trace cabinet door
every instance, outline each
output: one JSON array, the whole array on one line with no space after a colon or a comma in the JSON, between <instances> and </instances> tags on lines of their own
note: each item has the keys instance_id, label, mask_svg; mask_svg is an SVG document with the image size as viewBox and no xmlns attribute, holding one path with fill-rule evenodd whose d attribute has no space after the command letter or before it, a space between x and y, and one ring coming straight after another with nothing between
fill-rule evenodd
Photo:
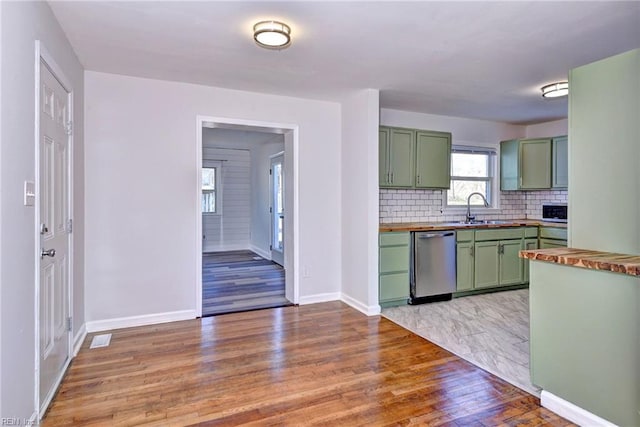
<instances>
[{"instance_id":1,"label":"cabinet door","mask_svg":"<svg viewBox=\"0 0 640 427\"><path fill-rule=\"evenodd\" d=\"M475 288L484 288L499 286L499 269L498 246L498 241L475 242L475 251L474 276Z\"/></svg>"},{"instance_id":2,"label":"cabinet door","mask_svg":"<svg viewBox=\"0 0 640 427\"><path fill-rule=\"evenodd\" d=\"M519 177L518 168L519 145L518 140L511 140L509 141L502 141L500 144L500 189L504 191L513 190L518 190L518 175Z\"/></svg>"},{"instance_id":3,"label":"cabinet door","mask_svg":"<svg viewBox=\"0 0 640 427\"><path fill-rule=\"evenodd\" d=\"M390 147L389 154L390 176L390 186L395 187L413 187L415 172L414 165L415 143L415 131L407 129L390 128Z\"/></svg>"},{"instance_id":4,"label":"cabinet door","mask_svg":"<svg viewBox=\"0 0 640 427\"><path fill-rule=\"evenodd\" d=\"M457 282L456 291L465 291L473 289L474 275L474 244L471 242L466 242L462 243L457 243L456 250L456 284Z\"/></svg>"},{"instance_id":5,"label":"cabinet door","mask_svg":"<svg viewBox=\"0 0 640 427\"><path fill-rule=\"evenodd\" d=\"M499 284L502 286L518 284L523 282L522 276L523 272L522 260L519 256L519 252L521 248L522 244L521 240L508 240L499 242L499 258L500 262L499 273Z\"/></svg>"},{"instance_id":6,"label":"cabinet door","mask_svg":"<svg viewBox=\"0 0 640 427\"><path fill-rule=\"evenodd\" d=\"M551 187L551 139L532 139L528 140L521 140L519 148L519 161L520 183L519 187L522 189L547 189Z\"/></svg>"},{"instance_id":7,"label":"cabinet door","mask_svg":"<svg viewBox=\"0 0 640 427\"><path fill-rule=\"evenodd\" d=\"M552 188L568 188L568 138L565 136L554 138L552 142Z\"/></svg>"},{"instance_id":8,"label":"cabinet door","mask_svg":"<svg viewBox=\"0 0 640 427\"><path fill-rule=\"evenodd\" d=\"M379 131L379 186L381 187L386 186L390 184L389 154L390 138L390 132L389 128L380 128Z\"/></svg>"},{"instance_id":9,"label":"cabinet door","mask_svg":"<svg viewBox=\"0 0 640 427\"><path fill-rule=\"evenodd\" d=\"M532 239L525 239L523 247L524 250L533 250L538 249L538 239L530 238ZM525 259L523 262L523 282L529 282L529 265L530 261Z\"/></svg>"},{"instance_id":10,"label":"cabinet door","mask_svg":"<svg viewBox=\"0 0 640 427\"><path fill-rule=\"evenodd\" d=\"M451 134L445 133L417 131L416 136L416 188L450 188L451 149Z\"/></svg>"}]
</instances>

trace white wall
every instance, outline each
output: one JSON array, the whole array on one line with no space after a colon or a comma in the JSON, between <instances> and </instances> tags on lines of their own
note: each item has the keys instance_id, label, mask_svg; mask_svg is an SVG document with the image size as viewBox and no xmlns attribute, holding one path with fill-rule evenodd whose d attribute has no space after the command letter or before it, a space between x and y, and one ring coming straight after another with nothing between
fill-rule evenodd
<instances>
[{"instance_id":1,"label":"white wall","mask_svg":"<svg viewBox=\"0 0 640 427\"><path fill-rule=\"evenodd\" d=\"M218 186L220 207L220 212L215 214L203 214L202 225L204 238L203 243L203 252L223 251L248 249L249 245L251 225L251 151L246 149L209 148L203 147L203 167L214 166L218 160L220 167L220 182Z\"/></svg>"},{"instance_id":2,"label":"white wall","mask_svg":"<svg viewBox=\"0 0 640 427\"><path fill-rule=\"evenodd\" d=\"M355 93L342 101L342 235L342 293L345 300L367 314L376 314L380 309L378 302L378 231L379 227L378 212L378 164L379 90L368 89Z\"/></svg>"},{"instance_id":3,"label":"white wall","mask_svg":"<svg viewBox=\"0 0 640 427\"><path fill-rule=\"evenodd\" d=\"M525 135L526 138L538 138L559 136L568 134L568 119L563 119L559 120L530 125L526 126Z\"/></svg>"},{"instance_id":4,"label":"white wall","mask_svg":"<svg viewBox=\"0 0 640 427\"><path fill-rule=\"evenodd\" d=\"M2 89L2 57L1 53L2 49L2 14L3 8L0 3L0 100L4 99ZM0 173L0 242L2 242L2 224L3 212L2 205L3 207L2 198L2 173ZM2 317L0 312L0 384L3 384L2 377L2 369L3 365L2 360L3 360L1 348L2 348ZM2 246L0 243L0 310L2 307L2 263L3 257ZM0 102L0 165L3 165L2 158L2 115L2 106ZM0 417L4 417L4 413L2 410L2 391L3 387L0 386Z\"/></svg>"},{"instance_id":5,"label":"white wall","mask_svg":"<svg viewBox=\"0 0 640 427\"><path fill-rule=\"evenodd\" d=\"M525 134L525 126L504 123L456 117L434 115L387 109L380 109L380 125L414 128L452 133L452 145L478 145L498 147L500 141L517 138L522 138Z\"/></svg>"},{"instance_id":6,"label":"white wall","mask_svg":"<svg viewBox=\"0 0 640 427\"><path fill-rule=\"evenodd\" d=\"M0 369L1 382L0 389L2 417L30 418L34 412L35 378L34 366L35 344L35 279L37 272L35 266L35 227L36 213L33 207L23 207L23 184L25 180L35 181L34 98L35 40L41 40L73 85L74 95L74 145L73 160L76 167L73 184L74 210L74 294L73 309L75 333L84 322L83 301L83 255L84 251L83 218L83 128L83 69L46 2L0 2L1 17L0 30L2 77L0 157L0 181L2 185L0 194L1 268L0 346L2 355Z\"/></svg>"},{"instance_id":7,"label":"white wall","mask_svg":"<svg viewBox=\"0 0 640 427\"><path fill-rule=\"evenodd\" d=\"M275 140L271 142L258 145L252 151L252 163L251 178L252 182L251 191L251 199L252 203L251 210L251 239L250 243L251 249L263 256L270 255L270 250L271 226L269 209L270 205L270 178L269 174L270 164L270 156L277 153L284 151L284 140L282 135L274 135ZM289 171L285 171L285 175Z\"/></svg>"},{"instance_id":8,"label":"white wall","mask_svg":"<svg viewBox=\"0 0 640 427\"><path fill-rule=\"evenodd\" d=\"M2 14L3 8L0 3L0 100L4 99L2 89L2 57L1 53L2 47ZM0 173L0 242L2 242L2 224L3 212L2 205L3 207L2 198L2 173ZM3 384L2 377L2 369L3 365L2 360L3 360L1 348L2 348L2 317L0 312L0 384ZM2 246L0 243L0 310L2 307L2 263L3 257ZM2 106L0 102L0 165L2 165L2 145ZM4 413L2 410L2 391L3 387L0 386L0 417L4 417Z\"/></svg>"},{"instance_id":9,"label":"white wall","mask_svg":"<svg viewBox=\"0 0 640 427\"><path fill-rule=\"evenodd\" d=\"M300 278L300 300L306 302L323 295L334 295L340 291L340 226L341 210L340 187L340 104L245 92L173 82L136 78L87 71L85 75L86 105L86 185L93 190L86 196L86 245L91 248L86 261L86 314L89 321L195 309L195 293L197 245L196 218L200 207L194 189L197 177L196 150L197 115L293 124L298 125L299 145L299 262L307 273ZM143 166L149 163L162 166L163 174L144 174Z\"/></svg>"}]
</instances>

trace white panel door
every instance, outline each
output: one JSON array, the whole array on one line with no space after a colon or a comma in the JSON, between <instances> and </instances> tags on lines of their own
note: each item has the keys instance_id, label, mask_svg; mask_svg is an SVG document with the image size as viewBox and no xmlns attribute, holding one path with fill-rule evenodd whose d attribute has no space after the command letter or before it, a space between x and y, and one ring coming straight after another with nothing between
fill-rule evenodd
<instances>
[{"instance_id":1,"label":"white panel door","mask_svg":"<svg viewBox=\"0 0 640 427\"><path fill-rule=\"evenodd\" d=\"M70 247L68 223L69 217L69 136L67 132L69 120L69 94L48 69L44 62L40 64L40 124L39 145L40 179L39 183L40 229L39 331L40 377L39 395L41 407L48 402L61 380L69 355L69 347L70 333L67 328L69 289L69 251Z\"/></svg>"},{"instance_id":2,"label":"white panel door","mask_svg":"<svg viewBox=\"0 0 640 427\"><path fill-rule=\"evenodd\" d=\"M270 178L271 218L271 256L272 260L282 266L284 265L284 217L285 213L284 208L284 154L280 154L271 158Z\"/></svg>"}]
</instances>

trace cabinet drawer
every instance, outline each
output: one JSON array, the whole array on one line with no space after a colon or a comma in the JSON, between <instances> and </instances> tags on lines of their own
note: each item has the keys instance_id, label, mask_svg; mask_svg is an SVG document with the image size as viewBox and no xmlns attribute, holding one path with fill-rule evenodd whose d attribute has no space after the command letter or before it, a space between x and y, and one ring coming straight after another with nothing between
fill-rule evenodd
<instances>
[{"instance_id":1,"label":"cabinet drawer","mask_svg":"<svg viewBox=\"0 0 640 427\"><path fill-rule=\"evenodd\" d=\"M567 229L563 228L541 227L540 230L540 238L560 239L565 240L567 239Z\"/></svg>"},{"instance_id":2,"label":"cabinet drawer","mask_svg":"<svg viewBox=\"0 0 640 427\"><path fill-rule=\"evenodd\" d=\"M408 298L409 294L409 272L404 273L388 274L379 276L379 297L380 301L393 300L405 298Z\"/></svg>"},{"instance_id":3,"label":"cabinet drawer","mask_svg":"<svg viewBox=\"0 0 640 427\"><path fill-rule=\"evenodd\" d=\"M524 231L524 237L527 238L537 238L538 236L538 227L526 227Z\"/></svg>"},{"instance_id":4,"label":"cabinet drawer","mask_svg":"<svg viewBox=\"0 0 640 427\"><path fill-rule=\"evenodd\" d=\"M386 232L384 233L380 233L379 238L379 246L386 246L409 245L410 241L410 232Z\"/></svg>"},{"instance_id":5,"label":"cabinet drawer","mask_svg":"<svg viewBox=\"0 0 640 427\"><path fill-rule=\"evenodd\" d=\"M499 240L512 239L518 239L523 237L523 228L505 228L501 229L484 229L475 231L475 240L478 241Z\"/></svg>"},{"instance_id":6,"label":"cabinet drawer","mask_svg":"<svg viewBox=\"0 0 640 427\"><path fill-rule=\"evenodd\" d=\"M567 241L565 240L553 239L540 239L540 249L559 248L567 247Z\"/></svg>"},{"instance_id":7,"label":"cabinet drawer","mask_svg":"<svg viewBox=\"0 0 640 427\"><path fill-rule=\"evenodd\" d=\"M379 257L379 273L397 272L409 270L409 253L410 251L408 246L396 246L394 247L381 247Z\"/></svg>"},{"instance_id":8,"label":"cabinet drawer","mask_svg":"<svg viewBox=\"0 0 640 427\"><path fill-rule=\"evenodd\" d=\"M460 242L465 241L472 241L474 238L474 230L457 230L456 233L456 241Z\"/></svg>"}]
</instances>

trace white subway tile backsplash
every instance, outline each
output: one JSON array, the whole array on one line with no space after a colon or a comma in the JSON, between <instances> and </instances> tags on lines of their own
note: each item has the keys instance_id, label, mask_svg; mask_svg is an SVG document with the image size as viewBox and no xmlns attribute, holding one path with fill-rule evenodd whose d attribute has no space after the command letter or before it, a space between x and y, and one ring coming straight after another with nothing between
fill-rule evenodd
<instances>
[{"instance_id":1,"label":"white subway tile backsplash","mask_svg":"<svg viewBox=\"0 0 640 427\"><path fill-rule=\"evenodd\" d=\"M381 223L408 222L444 222L464 220L465 214L454 215L450 214L445 215L442 210L444 205L444 190L380 189L379 204L379 219ZM566 203L568 195L567 190L547 190L545 191L513 191L500 193L500 209L498 213L486 214L478 214L479 219L489 218L494 219L542 219L542 205L546 203Z\"/></svg>"}]
</instances>

